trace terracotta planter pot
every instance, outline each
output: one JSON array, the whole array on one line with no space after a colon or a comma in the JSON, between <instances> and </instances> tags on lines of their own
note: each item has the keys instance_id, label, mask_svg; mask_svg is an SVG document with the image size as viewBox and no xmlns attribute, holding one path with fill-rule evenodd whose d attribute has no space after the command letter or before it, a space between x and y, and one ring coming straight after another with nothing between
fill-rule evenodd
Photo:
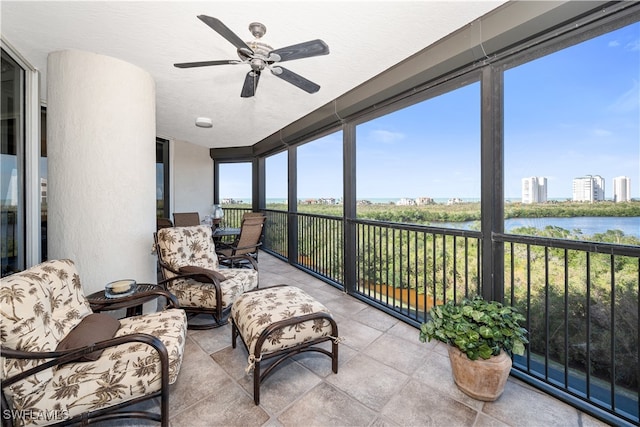
<instances>
[{"instance_id":1,"label":"terracotta planter pot","mask_svg":"<svg viewBox=\"0 0 640 427\"><path fill-rule=\"evenodd\" d=\"M455 382L461 391L470 396L476 399L484 401L493 401L499 398L503 391L511 369L512 361L508 354L503 352L486 360L483 359L473 360L468 359L467 356L454 346L449 346L448 351Z\"/></svg>"}]
</instances>

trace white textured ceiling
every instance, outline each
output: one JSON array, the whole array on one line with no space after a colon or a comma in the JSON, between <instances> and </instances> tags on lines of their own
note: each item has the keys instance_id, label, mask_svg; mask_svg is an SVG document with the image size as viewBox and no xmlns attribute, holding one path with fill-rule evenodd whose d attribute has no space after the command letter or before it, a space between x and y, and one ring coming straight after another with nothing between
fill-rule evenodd
<instances>
[{"instance_id":1,"label":"white textured ceiling","mask_svg":"<svg viewBox=\"0 0 640 427\"><path fill-rule=\"evenodd\" d=\"M66 49L77 49L114 57L138 66L150 73L156 82L157 135L213 148L252 145L502 4L505 1L423 1L395 1L214 1L200 2L166 1L66 1L1 1L0 6L2 38L42 73L43 98L46 94L46 66L48 53ZM267 34L261 39L275 49L318 38L324 40L330 48L330 55L288 61L285 67L322 86L318 93L309 94L267 72L262 74L255 98L240 98L240 90L250 66L243 64L184 69L174 68L173 63L237 58L235 47L196 17L201 14L217 17L243 40L252 40L247 26L256 20L267 26ZM204 129L194 126L198 116L212 117L214 128Z\"/></svg>"}]
</instances>

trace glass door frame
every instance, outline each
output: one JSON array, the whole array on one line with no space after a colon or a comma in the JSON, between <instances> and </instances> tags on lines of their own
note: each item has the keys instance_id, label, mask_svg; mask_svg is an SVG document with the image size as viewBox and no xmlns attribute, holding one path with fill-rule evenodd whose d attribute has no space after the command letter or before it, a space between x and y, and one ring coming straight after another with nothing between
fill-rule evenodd
<instances>
[{"instance_id":1,"label":"glass door frame","mask_svg":"<svg viewBox=\"0 0 640 427\"><path fill-rule=\"evenodd\" d=\"M18 181L22 188L19 203L19 219L24 225L22 236L19 259L19 268L27 268L41 262L41 215L39 162L40 158L40 108L46 104L40 100L40 75L38 71L2 37L0 44L3 51L24 70L22 110L23 117L22 126L22 141L17 142L21 145L23 152L23 159L19 159L23 167L22 174Z\"/></svg>"}]
</instances>

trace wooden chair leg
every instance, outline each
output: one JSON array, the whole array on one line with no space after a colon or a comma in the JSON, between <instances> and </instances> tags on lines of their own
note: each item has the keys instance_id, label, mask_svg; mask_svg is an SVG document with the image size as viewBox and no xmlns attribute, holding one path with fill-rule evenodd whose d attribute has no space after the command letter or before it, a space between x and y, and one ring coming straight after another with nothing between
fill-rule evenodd
<instances>
[{"instance_id":1,"label":"wooden chair leg","mask_svg":"<svg viewBox=\"0 0 640 427\"><path fill-rule=\"evenodd\" d=\"M237 326L236 327L235 322L232 322L232 348L236 349L236 342L238 334L239 334Z\"/></svg>"},{"instance_id":2,"label":"wooden chair leg","mask_svg":"<svg viewBox=\"0 0 640 427\"><path fill-rule=\"evenodd\" d=\"M254 376L253 380L254 386L254 399L255 405L259 405L260 401L260 387L261 383L260 374L260 361L256 359L254 369Z\"/></svg>"}]
</instances>

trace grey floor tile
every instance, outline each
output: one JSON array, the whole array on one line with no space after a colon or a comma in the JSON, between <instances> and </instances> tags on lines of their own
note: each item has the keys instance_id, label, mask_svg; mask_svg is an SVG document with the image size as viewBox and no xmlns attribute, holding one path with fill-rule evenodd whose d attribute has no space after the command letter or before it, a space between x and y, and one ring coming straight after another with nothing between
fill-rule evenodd
<instances>
[{"instance_id":1,"label":"grey floor tile","mask_svg":"<svg viewBox=\"0 0 640 427\"><path fill-rule=\"evenodd\" d=\"M302 397L293 405L283 412L278 419L284 427L296 427L303 426L307 427L346 426L369 426L376 416L374 412L348 396L323 382Z\"/></svg>"},{"instance_id":2,"label":"grey floor tile","mask_svg":"<svg viewBox=\"0 0 640 427\"><path fill-rule=\"evenodd\" d=\"M260 387L260 405L270 413L278 413L290 405L302 395L306 393L322 381L320 377L293 360L289 359L276 367L269 376L265 378ZM238 382L253 396L253 374L245 377Z\"/></svg>"},{"instance_id":3,"label":"grey floor tile","mask_svg":"<svg viewBox=\"0 0 640 427\"><path fill-rule=\"evenodd\" d=\"M206 383L201 383L200 390L210 389L210 393L187 409L172 417L171 422L173 427L210 427L259 426L267 422L270 416L263 408L255 405L251 396L237 384L230 382L230 384L211 384L208 388Z\"/></svg>"},{"instance_id":4,"label":"grey floor tile","mask_svg":"<svg viewBox=\"0 0 640 427\"><path fill-rule=\"evenodd\" d=\"M212 330L188 330L188 336L204 350L208 354L214 353L231 345L231 326L229 324Z\"/></svg>"},{"instance_id":5,"label":"grey floor tile","mask_svg":"<svg viewBox=\"0 0 640 427\"><path fill-rule=\"evenodd\" d=\"M524 426L558 426L569 427L582 425L579 414L575 409L544 394L508 381L500 398L494 402L489 402L484 405L483 412L494 418L502 421L511 425Z\"/></svg>"},{"instance_id":6,"label":"grey floor tile","mask_svg":"<svg viewBox=\"0 0 640 427\"><path fill-rule=\"evenodd\" d=\"M237 381L242 379L247 374L245 369L249 366L248 359L248 352L239 341L235 349L230 346L212 354L211 357L219 366L227 372L227 374Z\"/></svg>"},{"instance_id":7,"label":"grey floor tile","mask_svg":"<svg viewBox=\"0 0 640 427\"><path fill-rule=\"evenodd\" d=\"M463 404L446 396L436 393L426 384L415 381L410 381L400 392L395 394L386 406L381 410L382 415L394 421L403 426L472 426L476 419L478 412Z\"/></svg>"},{"instance_id":8,"label":"grey floor tile","mask_svg":"<svg viewBox=\"0 0 640 427\"><path fill-rule=\"evenodd\" d=\"M345 294L341 294L340 297L331 299L331 300L323 302L326 307L330 310L333 315L337 314L349 319L351 319L359 312L363 310L368 307L365 303L359 301L355 298L351 296Z\"/></svg>"},{"instance_id":9,"label":"grey floor tile","mask_svg":"<svg viewBox=\"0 0 640 427\"><path fill-rule=\"evenodd\" d=\"M473 427L506 427L509 425L501 421L495 419L483 413L479 413L475 423Z\"/></svg>"},{"instance_id":10,"label":"grey floor tile","mask_svg":"<svg viewBox=\"0 0 640 427\"><path fill-rule=\"evenodd\" d=\"M350 320L337 314L332 314L338 326L339 335L342 340L340 345L348 346L355 350L360 351L364 349L383 334L382 332L378 330L358 322Z\"/></svg>"},{"instance_id":11,"label":"grey floor tile","mask_svg":"<svg viewBox=\"0 0 640 427\"><path fill-rule=\"evenodd\" d=\"M347 364L345 364L337 376L326 376L326 381L354 398L369 408L380 411L394 395L401 390L404 385L408 380L408 376L369 357L361 354L351 359Z\"/></svg>"},{"instance_id":12,"label":"grey floor tile","mask_svg":"<svg viewBox=\"0 0 640 427\"><path fill-rule=\"evenodd\" d=\"M404 339L411 342L419 342L419 329L411 325L399 321L386 332L389 334ZM433 341L429 343L421 343L424 345L434 346L437 345L437 341Z\"/></svg>"},{"instance_id":13,"label":"grey floor tile","mask_svg":"<svg viewBox=\"0 0 640 427\"><path fill-rule=\"evenodd\" d=\"M371 327L379 330L385 332L397 324L399 320L373 307L369 306L354 315L353 319L358 321Z\"/></svg>"},{"instance_id":14,"label":"grey floor tile","mask_svg":"<svg viewBox=\"0 0 640 427\"><path fill-rule=\"evenodd\" d=\"M366 348L366 354L371 357L408 375L410 375L425 363L428 352L426 348L418 342L408 342L402 339L385 333Z\"/></svg>"},{"instance_id":15,"label":"grey floor tile","mask_svg":"<svg viewBox=\"0 0 640 427\"><path fill-rule=\"evenodd\" d=\"M331 358L323 354L315 352L306 352L298 355L294 356L294 360L306 367L321 377L325 377L329 375L333 375ZM355 350L347 346L338 344L338 374L340 371L341 367L353 357L358 354ZM328 351L331 351L331 342L329 341L318 345Z\"/></svg>"},{"instance_id":16,"label":"grey floor tile","mask_svg":"<svg viewBox=\"0 0 640 427\"><path fill-rule=\"evenodd\" d=\"M227 373L217 364L188 337L183 358L183 363L177 380L170 388L171 397L169 406L171 416L186 409L194 403L202 399L207 395L207 391L216 389L223 386L228 387L232 382ZM211 384L216 386L210 389L206 388L203 390L202 384Z\"/></svg>"}]
</instances>

